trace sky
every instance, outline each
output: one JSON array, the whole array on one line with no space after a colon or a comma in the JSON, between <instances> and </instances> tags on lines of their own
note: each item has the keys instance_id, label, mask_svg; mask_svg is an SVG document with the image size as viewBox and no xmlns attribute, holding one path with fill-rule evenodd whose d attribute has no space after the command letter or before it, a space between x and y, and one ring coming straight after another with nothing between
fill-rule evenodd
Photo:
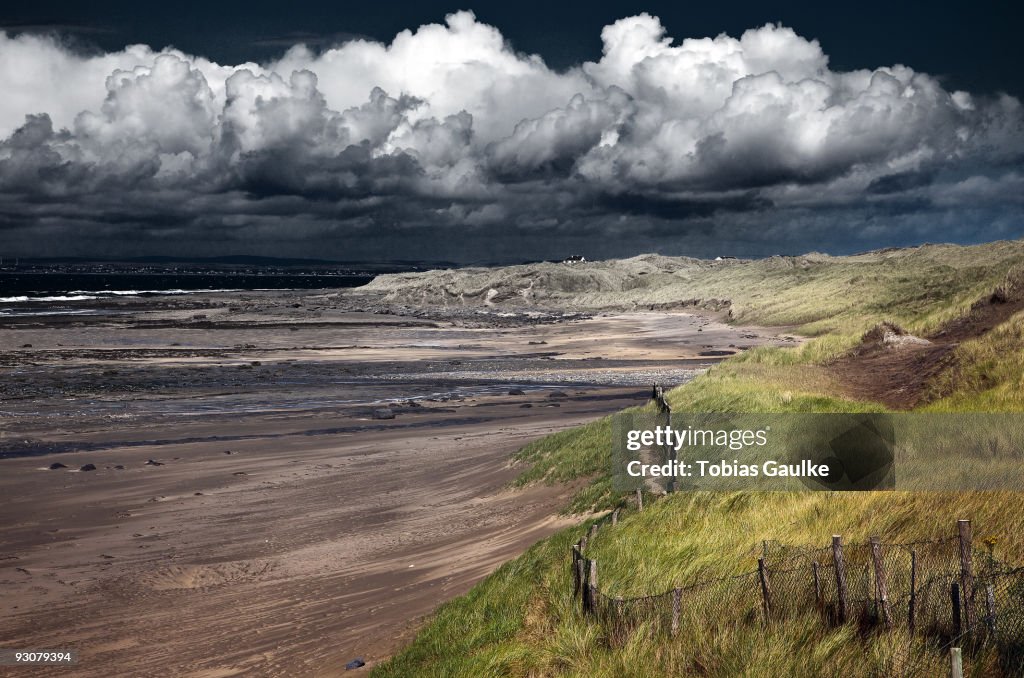
<instances>
[{"instance_id":1,"label":"sky","mask_svg":"<svg viewBox=\"0 0 1024 678\"><path fill-rule=\"evenodd\" d=\"M759 256L819 251L837 254L930 242L978 242L1024 236L1024 54L1013 32L1022 19L1009 3L887 4L761 3L491 3L461 8L431 1L413 3L154 3L142 12L136 2L7 2L0 15L0 256L83 257L259 255L361 261L515 262L580 254L597 259L641 253Z\"/></svg>"}]
</instances>

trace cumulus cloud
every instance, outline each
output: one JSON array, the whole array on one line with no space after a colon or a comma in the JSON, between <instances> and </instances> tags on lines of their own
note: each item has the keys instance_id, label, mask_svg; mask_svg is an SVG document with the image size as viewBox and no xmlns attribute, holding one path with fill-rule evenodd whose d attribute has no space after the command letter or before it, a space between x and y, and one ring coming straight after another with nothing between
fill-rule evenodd
<instances>
[{"instance_id":1,"label":"cumulus cloud","mask_svg":"<svg viewBox=\"0 0 1024 678\"><path fill-rule=\"evenodd\" d=\"M671 242L690 251L726 240L782 249L822 237L840 247L918 239L930 217L937 226L923 238L983 239L1024 229L1020 216L1024 118L1020 102L1008 96L988 98L947 91L937 78L902 65L844 72L832 70L822 45L777 24L753 28L738 36L673 40L657 18L643 13L604 27L601 59L559 72L511 48L498 30L461 11L438 23L399 33L388 45L359 38L319 52L298 44L273 63L224 65L178 51L135 45L115 53L82 56L49 37L0 35L0 226L17 247L63 228L69 239L99 243L120 237L135 244L171 232L182 242L261 243L271 249L288 240L301 254L303 238L317 241L308 252L373 256L381 246L423 254L423 244L455 251L466 242L522 244L523 252L583 244L607 254Z\"/></svg>"}]
</instances>

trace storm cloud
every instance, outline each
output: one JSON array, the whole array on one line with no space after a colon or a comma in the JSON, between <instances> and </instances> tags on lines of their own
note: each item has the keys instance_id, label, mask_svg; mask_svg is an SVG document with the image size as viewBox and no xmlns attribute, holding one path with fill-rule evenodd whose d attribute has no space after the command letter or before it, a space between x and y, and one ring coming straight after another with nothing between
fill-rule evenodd
<instances>
[{"instance_id":1,"label":"storm cloud","mask_svg":"<svg viewBox=\"0 0 1024 678\"><path fill-rule=\"evenodd\" d=\"M1024 112L1016 98L946 90L940 79L903 65L834 72L821 45L777 24L752 28L741 35L673 41L657 18L644 14L620 20L602 30L602 58L557 72L537 57L516 52L496 29L461 11L439 23L400 33L389 44L357 39L318 52L298 44L274 62L225 65L178 51L137 45L112 54L82 55L49 36L0 36L0 232L10 250L26 255L189 252L272 253L340 258L520 258L557 255L565 247L601 256L645 250L707 254L727 243L742 255L815 249L845 250L928 240L983 240L1024 234Z\"/></svg>"}]
</instances>

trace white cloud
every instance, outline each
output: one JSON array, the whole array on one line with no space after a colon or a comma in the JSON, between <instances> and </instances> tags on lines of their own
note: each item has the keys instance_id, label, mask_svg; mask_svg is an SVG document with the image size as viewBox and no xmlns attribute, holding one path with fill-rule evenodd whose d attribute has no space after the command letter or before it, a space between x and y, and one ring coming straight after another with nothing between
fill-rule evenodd
<instances>
[{"instance_id":1,"label":"white cloud","mask_svg":"<svg viewBox=\"0 0 1024 678\"><path fill-rule=\"evenodd\" d=\"M461 11L438 23L402 32L387 44L358 39L318 53L297 45L273 63L225 65L170 49L130 46L116 53L78 56L51 38L0 35L0 188L14 194L44 193L57 210L70 211L84 193L110 191L110 201L145 204L147 193L175 190L230 195L230 223L261 223L268 198L287 196L316 219L364 223L396 219L395 212L477 225L551 223L551 212L589 214L621 227L623 213L685 222L691 212L706 220L719 206L724 210L890 203L902 194L942 209L961 199L1017 205L1007 194L1019 187L1019 169L1024 152L1024 115L1019 101L1008 96L994 99L945 90L937 79L901 64L851 72L832 71L822 46L783 26L767 25L733 36L673 40L657 18L643 13L604 27L602 58L557 73L538 57L514 52L498 30ZM953 188L942 197L922 187L939 176Z\"/></svg>"}]
</instances>

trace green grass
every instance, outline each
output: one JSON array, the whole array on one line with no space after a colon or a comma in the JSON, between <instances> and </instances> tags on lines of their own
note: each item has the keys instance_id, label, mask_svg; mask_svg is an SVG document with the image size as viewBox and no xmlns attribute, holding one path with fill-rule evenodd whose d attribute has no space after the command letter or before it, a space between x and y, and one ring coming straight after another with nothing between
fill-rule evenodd
<instances>
[{"instance_id":1,"label":"green grass","mask_svg":"<svg viewBox=\"0 0 1024 678\"><path fill-rule=\"evenodd\" d=\"M614 645L601 627L582 617L572 593L568 551L590 523L544 540L519 558L503 566L465 596L444 605L409 647L373 672L378 677L443 676L584 676L616 678L620 676L795 676L868 675L898 648L918 642L900 636L862 639L853 627L827 628L812 612L768 628L743 617L725 601L711 608L715 617L685 626L676 640L635 632L621 645ZM753 569L760 537L825 545L833 532L842 532L849 540L863 540L876 533L891 541L950 537L952 521L924 520L920 517L971 515L979 526L999 524L997 556L1012 559L1024 556L1011 538L1024 521L1015 509L1019 499L1007 493L963 496L898 494L699 493L671 496L625 518L618 528L600 530L588 553L601 564L602 588L611 595L633 596L654 593L703 579Z\"/></svg>"},{"instance_id":2,"label":"green grass","mask_svg":"<svg viewBox=\"0 0 1024 678\"><path fill-rule=\"evenodd\" d=\"M770 627L747 623L725 604L710 618L686 624L675 640L635 631L621 644L612 643L599 626L584 620L570 596L569 547L586 530L587 523L549 537L484 580L467 595L441 607L409 647L375 669L374 676L699 676L703 677L868 676L899 648L921 643L897 633L860 637L852 627L827 628L812 614ZM697 297L732 299L733 318L740 322L797 326L813 339L796 349L760 348L727 361L667 395L675 411L726 412L840 412L884 410L879 404L845 399L824 364L854 346L865 331L883 319L924 334L966 311L974 300L988 293L1024 260L1024 243L1014 242L963 248L943 246L841 259L775 260L658 276L657 286L631 288L627 294L642 304ZM832 533L857 542L875 534L896 542L949 537L956 518L972 518L978 538L995 537L997 558L1024 563L1023 520L1018 494L1005 492L771 493L734 492L675 494L625 518L616 530L602 530L587 553L601 564L601 589L613 595L632 596L655 593L704 579L753 569L760 540L826 545ZM1024 411L1024 317L1022 313L981 338L966 342L954 350L958 366L932 383L932 401L925 409L935 411ZM612 490L607 464L612 437L609 418L530 443L514 456L525 468L517 483L587 481L566 510L579 513L611 507L621 500ZM605 293L595 292L588 301L597 304Z\"/></svg>"}]
</instances>

